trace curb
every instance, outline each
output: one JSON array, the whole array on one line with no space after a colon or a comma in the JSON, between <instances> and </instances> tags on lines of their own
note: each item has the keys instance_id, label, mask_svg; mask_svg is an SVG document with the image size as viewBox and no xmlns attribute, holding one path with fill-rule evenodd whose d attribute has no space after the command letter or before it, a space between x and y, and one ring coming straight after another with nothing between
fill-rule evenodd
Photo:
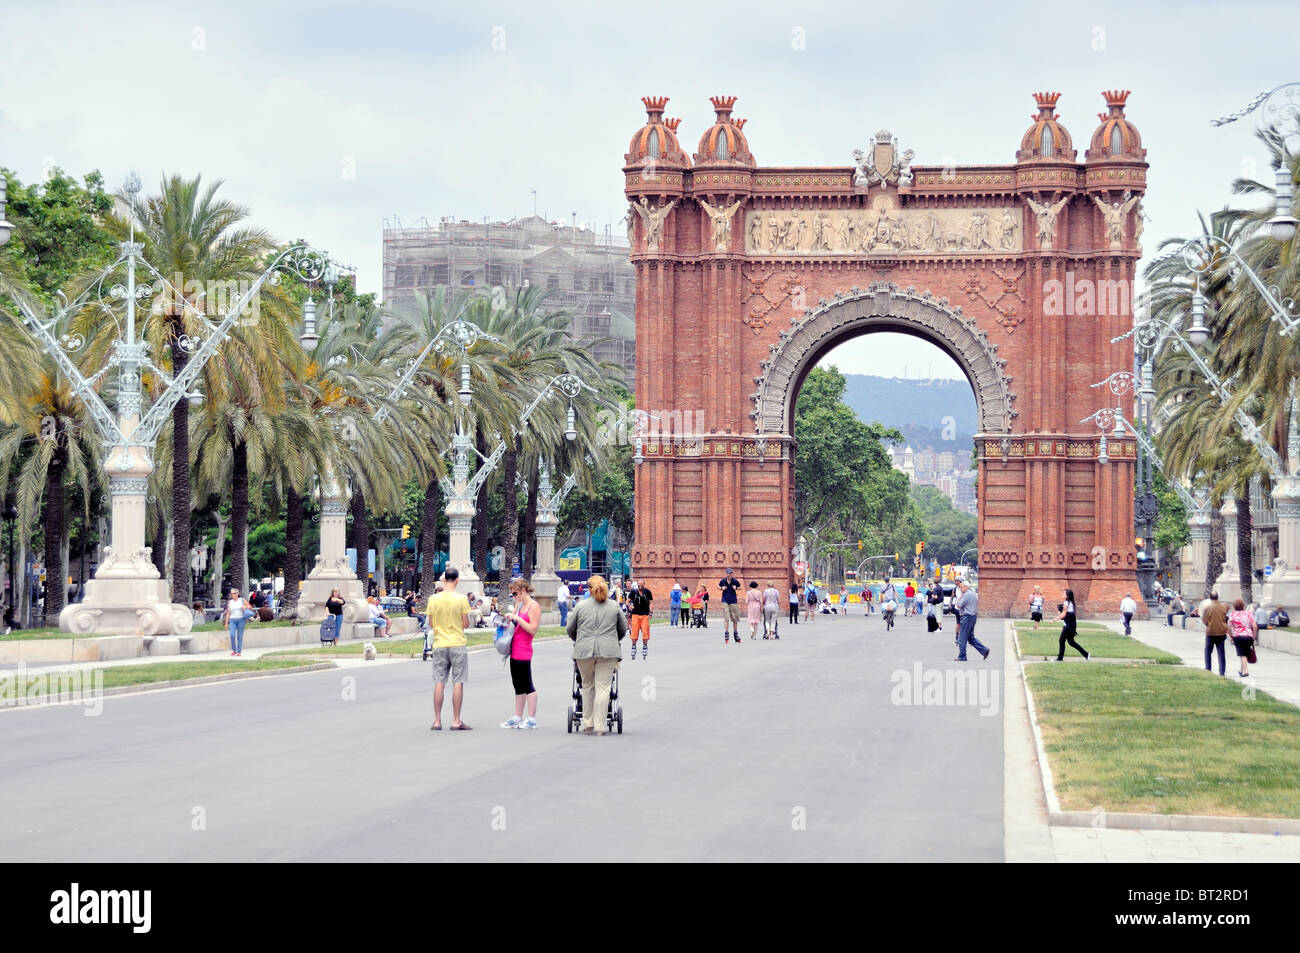
<instances>
[{"instance_id":1,"label":"curb","mask_svg":"<svg viewBox=\"0 0 1300 953\"><path fill-rule=\"evenodd\" d=\"M328 661L305 666L293 666L276 669L226 673L217 675L143 683L135 685L102 689L101 697L135 694L181 687L186 687L267 676L313 672L338 668L334 662ZM33 704L9 705L0 706L0 711L38 708L51 705L68 704L60 698L50 698Z\"/></svg>"}]
</instances>

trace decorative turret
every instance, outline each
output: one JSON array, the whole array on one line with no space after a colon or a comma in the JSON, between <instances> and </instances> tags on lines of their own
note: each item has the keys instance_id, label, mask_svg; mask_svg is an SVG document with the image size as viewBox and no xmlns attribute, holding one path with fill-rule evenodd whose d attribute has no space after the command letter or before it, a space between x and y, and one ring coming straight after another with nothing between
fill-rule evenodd
<instances>
[{"instance_id":1,"label":"decorative turret","mask_svg":"<svg viewBox=\"0 0 1300 953\"><path fill-rule=\"evenodd\" d=\"M1087 162L1117 159L1143 161L1147 151L1142 148L1140 134L1134 125L1126 118L1124 111L1127 98L1130 94L1130 90L1111 90L1102 92L1108 111L1097 115L1101 123L1092 135L1090 146L1084 155Z\"/></svg>"},{"instance_id":2,"label":"decorative turret","mask_svg":"<svg viewBox=\"0 0 1300 953\"><path fill-rule=\"evenodd\" d=\"M690 160L681 147L676 134L680 119L663 120L663 115L668 97L647 97L642 98L648 117L645 125L634 134L625 157L625 167L630 168L653 164L655 168L683 169L691 166Z\"/></svg>"},{"instance_id":3,"label":"decorative turret","mask_svg":"<svg viewBox=\"0 0 1300 953\"><path fill-rule=\"evenodd\" d=\"M732 109L737 98L733 96L716 96L709 98L716 112L715 124L704 132L699 143L699 148L694 157L695 165L716 165L753 167L755 163L742 130L746 120L733 120L731 116Z\"/></svg>"},{"instance_id":4,"label":"decorative turret","mask_svg":"<svg viewBox=\"0 0 1300 953\"><path fill-rule=\"evenodd\" d=\"M1040 92L1033 95L1038 107L1038 113L1030 117L1035 122L1024 135L1016 156L1017 162L1040 160L1058 162L1074 162L1077 154L1072 145L1072 139L1054 111L1061 94L1057 92Z\"/></svg>"}]
</instances>

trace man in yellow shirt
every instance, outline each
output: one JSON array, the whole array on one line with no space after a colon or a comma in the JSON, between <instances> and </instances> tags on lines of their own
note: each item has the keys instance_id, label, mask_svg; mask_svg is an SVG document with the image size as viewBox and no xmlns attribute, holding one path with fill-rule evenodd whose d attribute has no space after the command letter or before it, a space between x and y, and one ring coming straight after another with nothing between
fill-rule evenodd
<instances>
[{"instance_id":1,"label":"man in yellow shirt","mask_svg":"<svg viewBox=\"0 0 1300 953\"><path fill-rule=\"evenodd\" d=\"M449 730L471 730L469 726L461 721L463 686L468 674L468 655L465 629L468 625L470 608L467 598L456 590L460 574L455 567L448 566L443 574L444 588L430 598L427 607L427 620L433 635L431 658L433 665L435 720L430 730L441 730L441 714L444 698L444 688L449 676L453 683L452 701L453 709L453 722Z\"/></svg>"}]
</instances>

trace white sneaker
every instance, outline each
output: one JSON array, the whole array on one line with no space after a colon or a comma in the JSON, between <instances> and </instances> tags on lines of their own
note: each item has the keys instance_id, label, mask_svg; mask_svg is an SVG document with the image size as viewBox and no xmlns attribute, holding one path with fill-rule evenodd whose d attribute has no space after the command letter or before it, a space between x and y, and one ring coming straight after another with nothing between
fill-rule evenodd
<instances>
[{"instance_id":1,"label":"white sneaker","mask_svg":"<svg viewBox=\"0 0 1300 953\"><path fill-rule=\"evenodd\" d=\"M532 716L522 721L522 722L518 727L522 730L535 730L538 726L536 720Z\"/></svg>"},{"instance_id":2,"label":"white sneaker","mask_svg":"<svg viewBox=\"0 0 1300 953\"><path fill-rule=\"evenodd\" d=\"M499 726L507 729L519 728L524 724L524 720L517 716L513 716Z\"/></svg>"}]
</instances>

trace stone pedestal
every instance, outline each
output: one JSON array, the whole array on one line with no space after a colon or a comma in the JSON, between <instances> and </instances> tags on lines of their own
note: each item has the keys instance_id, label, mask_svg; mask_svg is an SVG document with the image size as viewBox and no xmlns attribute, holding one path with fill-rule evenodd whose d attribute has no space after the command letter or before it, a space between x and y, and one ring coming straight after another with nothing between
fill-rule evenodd
<instances>
[{"instance_id":1,"label":"stone pedestal","mask_svg":"<svg viewBox=\"0 0 1300 953\"><path fill-rule=\"evenodd\" d=\"M315 565L304 582L298 605L298 618L304 622L322 621L327 613L325 603L334 588L338 588L346 603L343 613L343 622L348 623L368 620L369 609L365 599L365 587L348 565L346 554L346 529L347 501L342 489L330 472L321 477L320 554L316 558Z\"/></svg>"},{"instance_id":2,"label":"stone pedestal","mask_svg":"<svg viewBox=\"0 0 1300 953\"><path fill-rule=\"evenodd\" d=\"M534 590L534 597L546 613L557 611L556 594L560 581L555 572L555 542L557 527L557 519L555 513L540 511L536 521L536 568L531 580Z\"/></svg>"},{"instance_id":3,"label":"stone pedestal","mask_svg":"<svg viewBox=\"0 0 1300 953\"><path fill-rule=\"evenodd\" d=\"M1278 518L1278 557L1275 561L1272 572L1265 580L1262 596L1263 603L1285 607L1289 611L1300 606L1300 476L1290 476L1276 481L1273 491L1274 508Z\"/></svg>"},{"instance_id":4,"label":"stone pedestal","mask_svg":"<svg viewBox=\"0 0 1300 953\"><path fill-rule=\"evenodd\" d=\"M118 446L111 450L105 464L109 473L111 510L111 544L103 549L104 557L93 579L87 582L84 600L63 608L59 620L61 630L82 635L188 635L193 624L192 610L188 606L172 603L169 582L161 578L151 559L151 549L144 545L145 514L148 478L154 467L143 448ZM130 427L135 421L123 421Z\"/></svg>"},{"instance_id":5,"label":"stone pedestal","mask_svg":"<svg viewBox=\"0 0 1300 953\"><path fill-rule=\"evenodd\" d=\"M1225 522L1225 562L1215 586L1221 600L1230 604L1236 599L1241 597L1240 575L1237 557L1238 540L1236 506L1232 498L1228 496L1220 510Z\"/></svg>"},{"instance_id":6,"label":"stone pedestal","mask_svg":"<svg viewBox=\"0 0 1300 953\"><path fill-rule=\"evenodd\" d=\"M1205 571L1208 557L1211 535L1210 515L1208 510L1189 514L1191 543L1190 547L1190 562L1183 576L1182 596L1198 601L1203 598L1205 582Z\"/></svg>"},{"instance_id":7,"label":"stone pedestal","mask_svg":"<svg viewBox=\"0 0 1300 953\"><path fill-rule=\"evenodd\" d=\"M475 514L475 507L465 499L458 499L454 495L447 506L445 511L449 519L450 538L449 543L449 565L455 567L459 574L458 591L465 595L472 591L479 597L483 597L483 585L473 568L471 556L471 536L473 519Z\"/></svg>"}]
</instances>

